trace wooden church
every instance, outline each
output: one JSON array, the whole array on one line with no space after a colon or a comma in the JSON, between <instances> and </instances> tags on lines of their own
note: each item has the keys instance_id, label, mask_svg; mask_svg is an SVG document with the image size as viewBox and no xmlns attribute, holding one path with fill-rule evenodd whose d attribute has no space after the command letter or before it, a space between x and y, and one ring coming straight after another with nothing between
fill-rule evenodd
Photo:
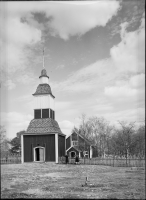
<instances>
[{"instance_id":1,"label":"wooden church","mask_svg":"<svg viewBox=\"0 0 146 200\"><path fill-rule=\"evenodd\" d=\"M43 68L41 72L41 76L39 77L40 81L40 83L37 88L35 93L33 95L34 101L33 106L34 104L34 119L31 120L28 127L26 132L25 133L21 135L21 161L22 163L27 162L45 162L50 161L58 163L58 158L62 156L65 156L66 146L66 135L62 133L57 121L55 119L55 98L53 94L52 93L51 88L49 84L49 78L47 75L46 69Z\"/></svg>"}]
</instances>

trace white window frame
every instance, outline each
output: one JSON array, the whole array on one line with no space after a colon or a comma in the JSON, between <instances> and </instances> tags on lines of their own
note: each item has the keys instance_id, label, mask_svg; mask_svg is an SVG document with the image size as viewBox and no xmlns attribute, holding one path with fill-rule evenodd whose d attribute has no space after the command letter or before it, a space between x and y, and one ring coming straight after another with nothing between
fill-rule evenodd
<instances>
[{"instance_id":1,"label":"white window frame","mask_svg":"<svg viewBox=\"0 0 146 200\"><path fill-rule=\"evenodd\" d=\"M88 156L89 159L89 152L88 151L84 151L83 153L84 157L87 156Z\"/></svg>"},{"instance_id":2,"label":"white window frame","mask_svg":"<svg viewBox=\"0 0 146 200\"><path fill-rule=\"evenodd\" d=\"M72 141L72 146L78 146L78 141Z\"/></svg>"}]
</instances>

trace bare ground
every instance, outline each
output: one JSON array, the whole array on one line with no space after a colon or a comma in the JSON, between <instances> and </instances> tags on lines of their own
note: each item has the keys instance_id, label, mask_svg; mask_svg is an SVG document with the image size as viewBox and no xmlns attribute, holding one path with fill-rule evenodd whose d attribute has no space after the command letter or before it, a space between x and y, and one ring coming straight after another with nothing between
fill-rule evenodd
<instances>
[{"instance_id":1,"label":"bare ground","mask_svg":"<svg viewBox=\"0 0 146 200\"><path fill-rule=\"evenodd\" d=\"M50 163L33 163L17 164L1 165L1 198L53 198L76 199L82 198L103 199L145 199L145 172L144 168L136 168L116 167L97 165L80 165L68 164L70 165ZM88 178L87 186L85 183L86 175Z\"/></svg>"}]
</instances>

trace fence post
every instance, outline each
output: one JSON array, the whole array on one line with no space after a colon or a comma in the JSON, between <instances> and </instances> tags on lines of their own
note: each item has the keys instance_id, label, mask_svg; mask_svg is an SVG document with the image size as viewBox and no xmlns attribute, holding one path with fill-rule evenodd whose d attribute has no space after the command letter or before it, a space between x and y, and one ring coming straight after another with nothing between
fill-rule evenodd
<instances>
[{"instance_id":1,"label":"fence post","mask_svg":"<svg viewBox=\"0 0 146 200\"><path fill-rule=\"evenodd\" d=\"M113 168L114 166L114 162L115 156L113 156Z\"/></svg>"},{"instance_id":2,"label":"fence post","mask_svg":"<svg viewBox=\"0 0 146 200\"><path fill-rule=\"evenodd\" d=\"M127 166L127 155L126 157L126 168Z\"/></svg>"}]
</instances>

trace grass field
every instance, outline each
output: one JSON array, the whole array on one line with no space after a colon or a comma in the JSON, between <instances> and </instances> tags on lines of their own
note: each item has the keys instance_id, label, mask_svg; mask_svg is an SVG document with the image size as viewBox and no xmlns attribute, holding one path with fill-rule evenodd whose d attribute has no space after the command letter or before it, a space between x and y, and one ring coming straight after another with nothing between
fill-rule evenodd
<instances>
[{"instance_id":1,"label":"grass field","mask_svg":"<svg viewBox=\"0 0 146 200\"><path fill-rule=\"evenodd\" d=\"M145 199L145 172L144 168L135 168L117 167L94 165L78 165L68 164L70 165L50 163L47 163L33 163L17 164L1 165L1 198L62 198L66 198L75 199L79 198L112 199ZM88 176L88 181L86 186L85 183L86 176Z\"/></svg>"}]
</instances>

